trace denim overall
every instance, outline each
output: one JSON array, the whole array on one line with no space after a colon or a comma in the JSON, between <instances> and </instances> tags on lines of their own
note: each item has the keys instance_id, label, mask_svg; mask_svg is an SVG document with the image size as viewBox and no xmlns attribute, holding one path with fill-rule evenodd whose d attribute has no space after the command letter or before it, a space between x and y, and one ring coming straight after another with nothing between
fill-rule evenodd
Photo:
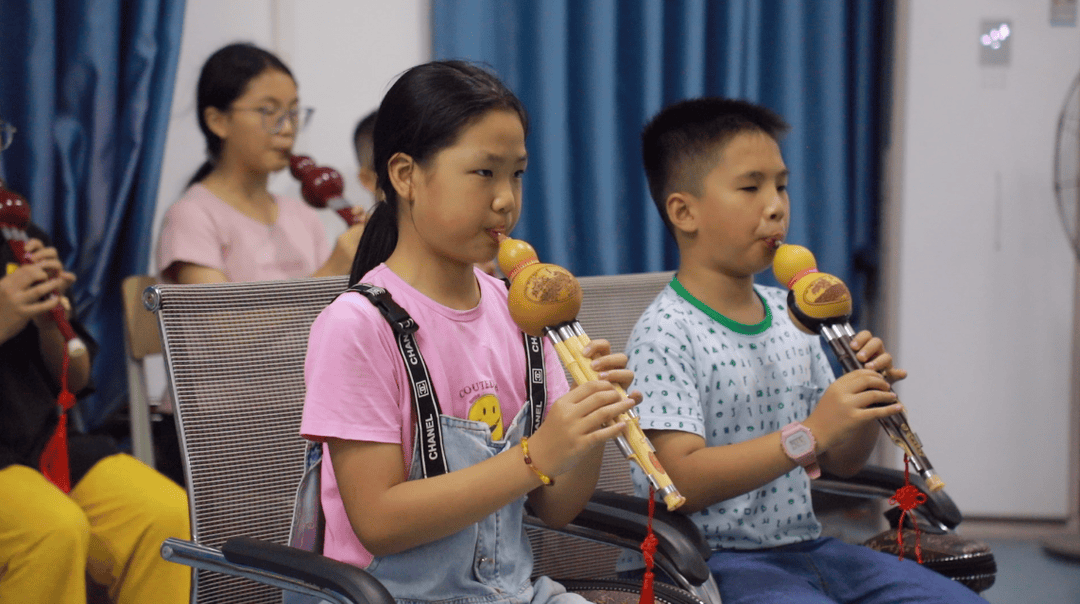
<instances>
[{"instance_id":1,"label":"denim overall","mask_svg":"<svg viewBox=\"0 0 1080 604\"><path fill-rule=\"evenodd\" d=\"M544 576L532 583L533 555L523 521L526 498L522 496L475 524L447 537L391 555L374 558L366 570L382 582L399 604L437 603L444 604L580 604L587 602L581 596L566 592L563 586ZM482 422L438 414L441 431L441 449L446 473L466 468L512 448L526 433L526 426L532 425L534 400L541 410L545 399L534 398L545 393L542 364L539 378L530 380L534 392L514 418L501 441L492 441L490 427ZM378 306L400 338L408 339L415 325L405 311L390 301L389 294L380 288L359 284L350 289L363 294ZM408 480L424 480L424 443L418 428ZM428 377L422 373L411 375L416 402L416 383ZM428 410L434 416L438 403ZM418 417L425 412L417 410Z\"/></svg>"},{"instance_id":2,"label":"denim overall","mask_svg":"<svg viewBox=\"0 0 1080 604\"><path fill-rule=\"evenodd\" d=\"M579 595L566 593L562 586L543 576L534 586L530 579L533 566L532 551L523 523L525 497L512 502L481 521L457 533L401 553L375 558L366 570L382 582L399 603L439 602L445 604L509 603L513 604L585 602ZM444 415L440 416L447 462L451 471L468 467L507 450L519 441L529 417L529 409L526 405L516 416L502 441L492 441L489 426L483 423ZM409 480L422 479L420 451L415 450Z\"/></svg>"}]
</instances>

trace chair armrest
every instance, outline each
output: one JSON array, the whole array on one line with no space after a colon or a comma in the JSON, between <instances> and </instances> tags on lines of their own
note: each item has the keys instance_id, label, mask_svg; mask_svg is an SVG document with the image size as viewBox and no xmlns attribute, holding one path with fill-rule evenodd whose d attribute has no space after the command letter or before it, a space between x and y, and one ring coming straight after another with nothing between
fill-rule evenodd
<instances>
[{"instance_id":1,"label":"chair armrest","mask_svg":"<svg viewBox=\"0 0 1080 604\"><path fill-rule=\"evenodd\" d=\"M367 572L355 566L299 549L248 537L236 537L227 540L221 549L223 556L230 562L293 578L321 588L332 590L347 595L359 604L393 604L394 599L382 584Z\"/></svg>"},{"instance_id":2,"label":"chair armrest","mask_svg":"<svg viewBox=\"0 0 1080 604\"><path fill-rule=\"evenodd\" d=\"M841 495L865 498L888 498L893 496L897 490L905 484L903 471L871 465L867 465L852 477L844 478L826 473L811 482L812 490ZM944 490L932 493L927 488L924 480L915 473L910 473L910 482L927 496L927 501L918 508L927 519L947 530L952 530L962 522L962 513Z\"/></svg>"},{"instance_id":3,"label":"chair armrest","mask_svg":"<svg viewBox=\"0 0 1080 604\"><path fill-rule=\"evenodd\" d=\"M658 504L654 514L653 531L658 541L658 553L667 558L687 581L694 585L700 585L709 579L710 573L706 561L711 554L711 550L697 526L686 515L666 511L662 504ZM605 491L597 490L582 512L574 519L573 524L613 535L640 544L647 534L648 502L642 498Z\"/></svg>"}]
</instances>

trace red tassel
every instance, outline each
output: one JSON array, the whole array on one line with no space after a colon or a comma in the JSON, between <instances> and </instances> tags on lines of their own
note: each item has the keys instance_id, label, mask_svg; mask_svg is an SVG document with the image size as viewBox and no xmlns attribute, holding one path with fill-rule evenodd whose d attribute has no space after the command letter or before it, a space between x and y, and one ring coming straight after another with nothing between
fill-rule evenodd
<instances>
[{"instance_id":1,"label":"red tassel","mask_svg":"<svg viewBox=\"0 0 1080 604\"><path fill-rule=\"evenodd\" d=\"M59 417L57 427L47 443L40 459L40 468L44 476L65 493L71 491L69 461L67 441L67 411L73 407L76 401L75 397L69 390L67 380L70 363L69 355L65 346L63 354L61 377L61 391L58 396Z\"/></svg>"},{"instance_id":2,"label":"red tassel","mask_svg":"<svg viewBox=\"0 0 1080 604\"><path fill-rule=\"evenodd\" d=\"M898 559L903 560L905 551L902 532L905 518L909 511L921 504L926 502L927 496L916 487L910 483L909 459L905 453L904 458L904 475L905 483L888 502L899 506L902 511L898 524L897 535L897 542L900 554ZM921 549L921 533L917 520L913 522L916 539L915 548L917 563L923 564Z\"/></svg>"},{"instance_id":3,"label":"red tassel","mask_svg":"<svg viewBox=\"0 0 1080 604\"><path fill-rule=\"evenodd\" d=\"M645 563L645 571L640 595L639 604L654 604L654 596L653 585L654 575L653 571L654 563L654 555L657 549L658 541L652 530L652 520L654 516L655 509L654 490L650 484L648 511L647 533L641 547Z\"/></svg>"},{"instance_id":4,"label":"red tassel","mask_svg":"<svg viewBox=\"0 0 1080 604\"><path fill-rule=\"evenodd\" d=\"M40 468L43 474L56 486L66 493L70 492L70 475L67 446L66 413L62 413L55 431L48 442L41 456L40 463Z\"/></svg>"}]
</instances>

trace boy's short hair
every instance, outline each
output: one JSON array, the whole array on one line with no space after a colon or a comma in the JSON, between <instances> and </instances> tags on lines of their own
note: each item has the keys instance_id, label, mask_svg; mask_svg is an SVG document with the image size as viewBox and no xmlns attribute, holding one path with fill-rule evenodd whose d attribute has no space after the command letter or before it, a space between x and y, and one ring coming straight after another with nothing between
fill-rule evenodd
<instances>
[{"instance_id":1,"label":"boy's short hair","mask_svg":"<svg viewBox=\"0 0 1080 604\"><path fill-rule=\"evenodd\" d=\"M374 126L377 115L377 111L373 111L360 120L353 133L354 147L358 163L362 167L367 167L374 170L373 147L373 134Z\"/></svg>"},{"instance_id":2,"label":"boy's short hair","mask_svg":"<svg viewBox=\"0 0 1080 604\"><path fill-rule=\"evenodd\" d=\"M684 191L700 196L704 179L717 163L723 150L735 135L745 132L761 132L778 141L791 128L779 115L766 107L742 100L713 97L704 97L677 102L661 110L644 128L642 134L643 161L651 195L668 230L674 235L674 228L667 214L666 200L673 192Z\"/></svg>"}]
</instances>

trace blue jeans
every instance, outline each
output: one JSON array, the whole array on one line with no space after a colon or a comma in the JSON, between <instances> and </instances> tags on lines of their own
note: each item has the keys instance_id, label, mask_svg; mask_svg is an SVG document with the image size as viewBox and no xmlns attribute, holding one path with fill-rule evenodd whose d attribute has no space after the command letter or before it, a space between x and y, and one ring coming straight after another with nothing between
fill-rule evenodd
<instances>
[{"instance_id":1,"label":"blue jeans","mask_svg":"<svg viewBox=\"0 0 1080 604\"><path fill-rule=\"evenodd\" d=\"M762 550L724 550L714 552L707 562L717 581L723 604L753 604L757 603L812 604L858 603L863 604L930 603L950 604L977 603L987 604L985 600L963 585L909 560L899 560L894 556L831 538L822 538L812 541Z\"/></svg>"}]
</instances>

